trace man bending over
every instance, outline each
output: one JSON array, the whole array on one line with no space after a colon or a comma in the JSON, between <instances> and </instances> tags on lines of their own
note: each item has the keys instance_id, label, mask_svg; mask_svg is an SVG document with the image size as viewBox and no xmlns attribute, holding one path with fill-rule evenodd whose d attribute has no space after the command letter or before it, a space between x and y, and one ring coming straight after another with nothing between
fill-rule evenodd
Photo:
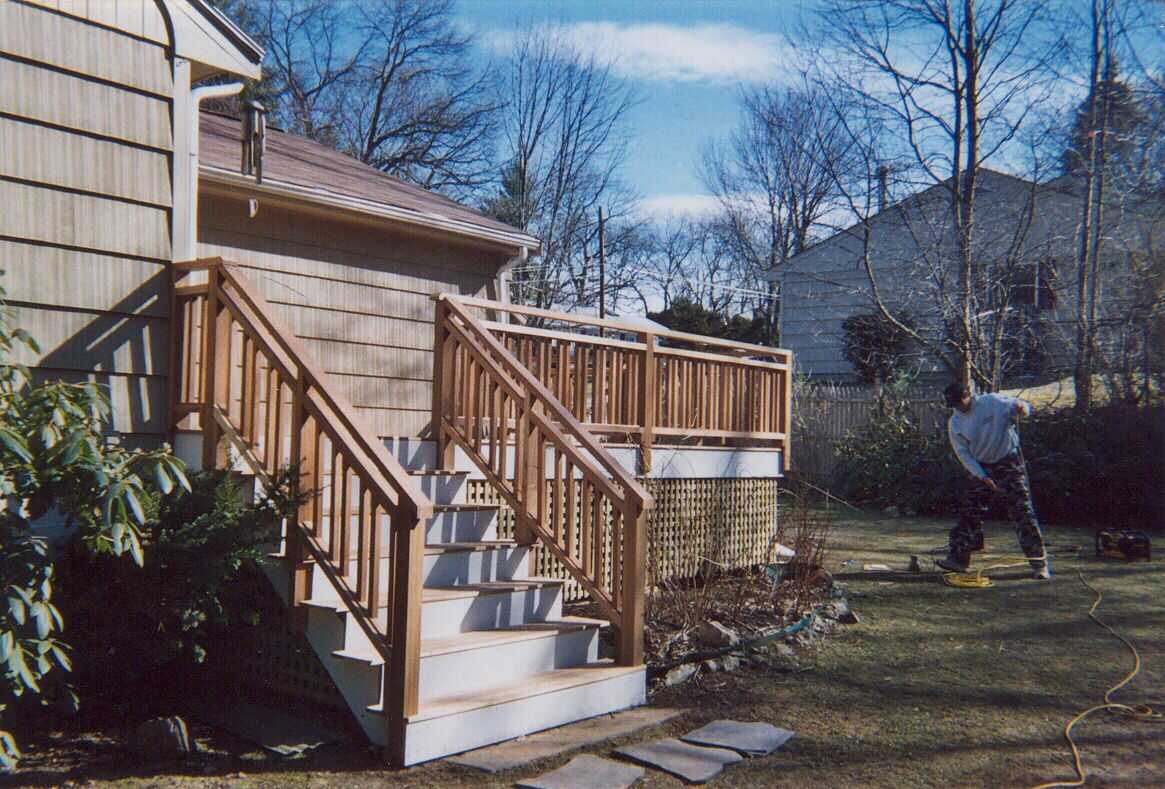
<instances>
[{"instance_id":1,"label":"man bending over","mask_svg":"<svg viewBox=\"0 0 1165 789\"><path fill-rule=\"evenodd\" d=\"M1029 559L1036 579L1050 579L1043 537L1034 512L1026 467L1021 455L1016 418L1031 415L1031 403L1015 398L992 393L972 396L967 385L955 382L944 390L946 404L954 409L948 423L949 437L956 457L973 478L963 497L958 523L950 532L948 557L937 562L940 567L953 572L966 572L973 552L983 548L982 516L993 495L1003 494L1008 516L1012 521L1022 550Z\"/></svg>"}]
</instances>

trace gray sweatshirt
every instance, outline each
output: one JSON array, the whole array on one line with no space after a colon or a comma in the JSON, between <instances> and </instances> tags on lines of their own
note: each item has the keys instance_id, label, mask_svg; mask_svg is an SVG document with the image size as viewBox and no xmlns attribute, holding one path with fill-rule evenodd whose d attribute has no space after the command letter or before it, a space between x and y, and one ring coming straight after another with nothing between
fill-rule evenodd
<instances>
[{"instance_id":1,"label":"gray sweatshirt","mask_svg":"<svg viewBox=\"0 0 1165 789\"><path fill-rule=\"evenodd\" d=\"M949 419L948 430L950 441L956 456L969 473L982 480L989 476L982 467L981 463L994 463L1019 450L1019 438L1015 421L1017 409L1027 416L1031 411L1030 403L1013 397L991 393L974 396L970 411L965 413L956 409Z\"/></svg>"}]
</instances>

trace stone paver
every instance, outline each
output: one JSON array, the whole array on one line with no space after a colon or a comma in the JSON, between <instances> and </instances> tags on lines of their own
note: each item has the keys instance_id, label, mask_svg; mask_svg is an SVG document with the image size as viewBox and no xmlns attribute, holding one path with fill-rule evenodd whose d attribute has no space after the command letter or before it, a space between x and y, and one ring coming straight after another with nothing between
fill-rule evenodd
<instances>
[{"instance_id":1,"label":"stone paver","mask_svg":"<svg viewBox=\"0 0 1165 789\"><path fill-rule=\"evenodd\" d=\"M576 757L562 767L534 778L525 779L515 784L522 789L627 789L643 777L645 773L644 768L620 763L592 755L584 754Z\"/></svg>"},{"instance_id":2,"label":"stone paver","mask_svg":"<svg viewBox=\"0 0 1165 789\"><path fill-rule=\"evenodd\" d=\"M683 713L680 709L641 707L608 715L604 715L458 755L447 759L452 763L494 773L511 769L578 748L629 734L665 722Z\"/></svg>"},{"instance_id":3,"label":"stone paver","mask_svg":"<svg viewBox=\"0 0 1165 789\"><path fill-rule=\"evenodd\" d=\"M769 754L786 743L794 733L765 722L741 722L730 720L717 720L680 737L684 741L692 744L732 749L747 756L763 756Z\"/></svg>"},{"instance_id":4,"label":"stone paver","mask_svg":"<svg viewBox=\"0 0 1165 789\"><path fill-rule=\"evenodd\" d=\"M616 754L643 764L663 770L692 783L704 783L719 774L725 766L739 762L744 758L732 750L691 745L674 738L665 738L638 745L627 746L615 750Z\"/></svg>"}]
</instances>

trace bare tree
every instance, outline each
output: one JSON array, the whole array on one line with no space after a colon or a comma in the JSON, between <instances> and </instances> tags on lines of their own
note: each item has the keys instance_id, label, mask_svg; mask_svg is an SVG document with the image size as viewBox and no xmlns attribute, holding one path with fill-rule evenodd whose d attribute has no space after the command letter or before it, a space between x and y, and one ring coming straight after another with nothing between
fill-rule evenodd
<instances>
[{"instance_id":1,"label":"bare tree","mask_svg":"<svg viewBox=\"0 0 1165 789\"><path fill-rule=\"evenodd\" d=\"M241 15L269 51L264 68L269 86L266 93L275 122L287 129L342 150L384 171L429 188L465 195L494 178L493 148L497 106L489 77L471 67L470 39L460 33L453 22L453 0L231 0L231 8Z\"/></svg>"},{"instance_id":2,"label":"bare tree","mask_svg":"<svg viewBox=\"0 0 1165 789\"><path fill-rule=\"evenodd\" d=\"M661 308L667 310L676 299L685 299L729 318L738 309L749 309L739 301L741 288L737 268L720 240L723 233L716 228L717 220L700 220L690 217L671 217L654 220L645 228L646 254L636 273L633 289L645 312Z\"/></svg>"},{"instance_id":3,"label":"bare tree","mask_svg":"<svg viewBox=\"0 0 1165 789\"><path fill-rule=\"evenodd\" d=\"M567 307L592 303L596 297L597 211L601 205L609 218L608 249L619 249L622 236L634 226L631 196L616 177L627 153L623 121L634 100L630 88L616 79L609 64L578 51L554 31L545 27L528 29L516 35L503 80L505 104L502 139L504 146L502 184L496 195L486 202L486 209L498 217L541 238L542 254L514 273L514 298L528 304Z\"/></svg>"},{"instance_id":4,"label":"bare tree","mask_svg":"<svg viewBox=\"0 0 1165 789\"><path fill-rule=\"evenodd\" d=\"M869 178L864 185L849 172L838 174L866 244L864 257L870 295L879 312L905 332L912 330L894 314L910 297L880 281L870 248L868 195L881 167L894 166L924 192L897 210L911 234L917 270L912 286L926 285L926 292L912 294L936 305L941 333L935 336L913 329L914 337L963 380L992 389L1000 383L1015 276L1030 269L1037 254L1029 240L1040 173L1039 160L1034 160L1027 194L1013 194L1014 218L981 225L977 201L980 175L986 162L1023 139L1033 109L1042 105L1050 93L1049 69L1058 43L1047 35L1046 4L1027 0L830 0L820 10L817 44L829 57L817 60L816 77L846 123L845 128Z\"/></svg>"},{"instance_id":5,"label":"bare tree","mask_svg":"<svg viewBox=\"0 0 1165 789\"><path fill-rule=\"evenodd\" d=\"M701 174L706 185L719 201L720 215L712 226L723 249L737 265L740 285L753 294L754 309L765 317L770 333L775 336L779 318L780 294L777 274L784 261L801 252L822 229L822 221L838 197L834 174L846 168L847 143L837 117L818 90L811 88L766 87L745 90L742 95L743 120L726 142L710 144L705 150Z\"/></svg>"}]
</instances>

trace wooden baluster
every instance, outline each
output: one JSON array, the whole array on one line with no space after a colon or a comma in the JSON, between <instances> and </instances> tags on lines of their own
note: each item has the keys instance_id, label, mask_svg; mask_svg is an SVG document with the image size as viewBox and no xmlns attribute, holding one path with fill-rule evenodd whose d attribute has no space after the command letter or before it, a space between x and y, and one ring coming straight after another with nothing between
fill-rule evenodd
<instances>
[{"instance_id":1,"label":"wooden baluster","mask_svg":"<svg viewBox=\"0 0 1165 789\"><path fill-rule=\"evenodd\" d=\"M565 405L570 402L569 398L572 391L571 383L569 343L563 341L559 341L557 346L558 352L558 381L557 396L560 401Z\"/></svg>"},{"instance_id":2,"label":"wooden baluster","mask_svg":"<svg viewBox=\"0 0 1165 789\"><path fill-rule=\"evenodd\" d=\"M563 496L563 453L555 446L553 453L552 512L553 527L552 531L555 542L559 545L564 545L564 516L563 507L564 503Z\"/></svg>"},{"instance_id":3,"label":"wooden baluster","mask_svg":"<svg viewBox=\"0 0 1165 789\"><path fill-rule=\"evenodd\" d=\"M511 396L502 389L499 393L500 412L498 442L498 464L497 473L499 479L505 481L508 477L507 459L509 426L511 407Z\"/></svg>"},{"instance_id":4,"label":"wooden baluster","mask_svg":"<svg viewBox=\"0 0 1165 789\"><path fill-rule=\"evenodd\" d=\"M475 452L480 455L485 428L484 421L486 391L488 383L488 376L483 367L476 377L474 389L473 416L473 447Z\"/></svg>"},{"instance_id":5,"label":"wooden baluster","mask_svg":"<svg viewBox=\"0 0 1165 789\"><path fill-rule=\"evenodd\" d=\"M543 433L539 430L537 436L535 459L535 480L537 501L536 516L536 523L544 529L547 523L548 508L547 493L548 495L546 468L546 453L548 444Z\"/></svg>"},{"instance_id":6,"label":"wooden baluster","mask_svg":"<svg viewBox=\"0 0 1165 789\"><path fill-rule=\"evenodd\" d=\"M619 627L617 656L618 664L626 666L637 666L643 664L643 636L644 594L645 540L646 516L641 507L641 503L625 497L623 555L623 583L621 605L622 620Z\"/></svg>"},{"instance_id":7,"label":"wooden baluster","mask_svg":"<svg viewBox=\"0 0 1165 789\"><path fill-rule=\"evenodd\" d=\"M587 399L587 384L588 374L587 347L581 343L575 343L575 398L573 412L578 420L584 423L588 422L586 405Z\"/></svg>"},{"instance_id":8,"label":"wooden baluster","mask_svg":"<svg viewBox=\"0 0 1165 789\"><path fill-rule=\"evenodd\" d=\"M368 531L376 521L376 513L373 504L373 492L367 489L361 480L358 516L356 524L356 530L358 535ZM351 531L346 522L339 532L339 563L343 570L344 577L348 577L350 573L349 569L351 562L350 535ZM361 571L357 570L358 577Z\"/></svg>"},{"instance_id":9,"label":"wooden baluster","mask_svg":"<svg viewBox=\"0 0 1165 789\"><path fill-rule=\"evenodd\" d=\"M580 488L580 540L581 544L580 561L584 574L591 575L593 571L591 564L591 548L594 536L591 527L591 511L593 500L593 487L589 480L584 474Z\"/></svg>"},{"instance_id":10,"label":"wooden baluster","mask_svg":"<svg viewBox=\"0 0 1165 789\"><path fill-rule=\"evenodd\" d=\"M591 528L592 538L591 576L595 579L597 585L602 588L603 567L602 560L604 544L605 520L605 498L597 488L592 486Z\"/></svg>"},{"instance_id":11,"label":"wooden baluster","mask_svg":"<svg viewBox=\"0 0 1165 789\"><path fill-rule=\"evenodd\" d=\"M655 419L658 398L657 379L657 370L655 352L655 335L648 333L640 337L645 347L640 368L640 381L638 399L639 414L637 420L641 427L640 438L640 473L646 477L652 470L652 449L654 441Z\"/></svg>"},{"instance_id":12,"label":"wooden baluster","mask_svg":"<svg viewBox=\"0 0 1165 789\"><path fill-rule=\"evenodd\" d=\"M448 440L444 431L444 420L451 415L453 372L455 348L447 326L450 319L448 304L439 298L436 303L433 372L433 401L430 426L431 437L436 443L436 461L439 469L452 470L454 456L454 447Z\"/></svg>"},{"instance_id":13,"label":"wooden baluster","mask_svg":"<svg viewBox=\"0 0 1165 789\"><path fill-rule=\"evenodd\" d=\"M564 477L566 489L566 504L564 521L565 539L563 545L566 555L571 558L575 558L576 542L575 518L576 514L576 487L574 479L574 465L568 458L565 463L565 472Z\"/></svg>"},{"instance_id":14,"label":"wooden baluster","mask_svg":"<svg viewBox=\"0 0 1165 789\"><path fill-rule=\"evenodd\" d=\"M369 608L369 581L367 569L369 558L369 548L370 534L376 528L377 520L375 503L370 524L361 523L356 535L356 557L355 561L356 569L356 597L365 608ZM350 557L344 564L350 564ZM374 592L371 596L375 596Z\"/></svg>"},{"instance_id":15,"label":"wooden baluster","mask_svg":"<svg viewBox=\"0 0 1165 789\"><path fill-rule=\"evenodd\" d=\"M368 591L367 613L369 617L375 620L378 616L380 603L380 584L381 536L383 521L375 509L372 517L367 525L368 543L367 565ZM423 529L421 552L423 558ZM365 531L365 525L361 523L361 531ZM418 594L422 594L418 589Z\"/></svg>"},{"instance_id":16,"label":"wooden baluster","mask_svg":"<svg viewBox=\"0 0 1165 789\"><path fill-rule=\"evenodd\" d=\"M498 421L499 404L498 399L498 385L491 380L489 387L488 399L489 417L488 427L489 431L489 444L486 461L487 467L497 472L496 461L498 454L498 434L499 430Z\"/></svg>"},{"instance_id":17,"label":"wooden baluster","mask_svg":"<svg viewBox=\"0 0 1165 789\"><path fill-rule=\"evenodd\" d=\"M619 502L613 502L611 513L611 531L610 535L611 553L611 596L616 605L620 604L623 586L623 578L625 570L622 559L622 545L624 528L623 524L624 516Z\"/></svg>"},{"instance_id":18,"label":"wooden baluster","mask_svg":"<svg viewBox=\"0 0 1165 789\"><path fill-rule=\"evenodd\" d=\"M539 479L539 460L538 456L541 452L540 432L532 416L533 409L541 407L532 393L527 393L520 418L517 449L515 453L515 471L518 499L522 504L518 517L515 539L520 545L532 545L536 539L533 521L537 514ZM532 505L536 512L531 512Z\"/></svg>"},{"instance_id":19,"label":"wooden baluster","mask_svg":"<svg viewBox=\"0 0 1165 789\"><path fill-rule=\"evenodd\" d=\"M622 381L622 352L613 348L608 354L610 358L610 387L608 405L607 422L615 424L624 422L621 415L623 390Z\"/></svg>"}]
</instances>

